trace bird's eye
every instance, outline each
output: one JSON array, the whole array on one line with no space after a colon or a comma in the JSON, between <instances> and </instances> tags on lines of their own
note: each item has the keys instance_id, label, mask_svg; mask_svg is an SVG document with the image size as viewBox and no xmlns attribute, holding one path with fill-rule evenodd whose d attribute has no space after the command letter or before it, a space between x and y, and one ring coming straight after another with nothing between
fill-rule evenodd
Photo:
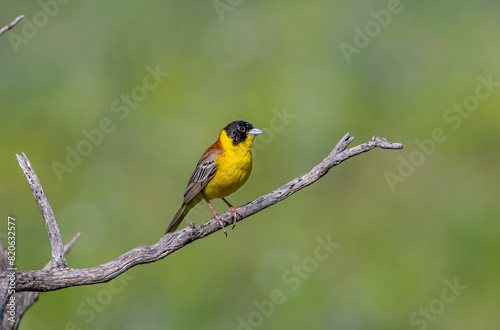
<instances>
[{"instance_id":1,"label":"bird's eye","mask_svg":"<svg viewBox=\"0 0 500 330\"><path fill-rule=\"evenodd\" d=\"M240 132L244 132L245 131L245 127L243 126L239 126L238 128Z\"/></svg>"}]
</instances>

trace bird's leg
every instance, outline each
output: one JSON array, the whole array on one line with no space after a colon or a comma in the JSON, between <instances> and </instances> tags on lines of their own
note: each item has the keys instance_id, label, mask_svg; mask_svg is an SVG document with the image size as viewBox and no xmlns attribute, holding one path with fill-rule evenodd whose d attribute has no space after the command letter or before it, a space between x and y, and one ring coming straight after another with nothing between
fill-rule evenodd
<instances>
[{"instance_id":1,"label":"bird's leg","mask_svg":"<svg viewBox=\"0 0 500 330\"><path fill-rule=\"evenodd\" d=\"M222 199L229 207L228 212L232 213L233 215L233 224L232 228L233 230L236 224L237 219L237 215L241 216L242 218L242 214L237 211L225 198L222 198Z\"/></svg>"},{"instance_id":2,"label":"bird's leg","mask_svg":"<svg viewBox=\"0 0 500 330\"><path fill-rule=\"evenodd\" d=\"M205 201L207 202L209 206L213 213L214 218L222 227L223 231L227 238L227 233L225 229L224 224L221 218L220 217L215 211L208 199L204 196Z\"/></svg>"}]
</instances>

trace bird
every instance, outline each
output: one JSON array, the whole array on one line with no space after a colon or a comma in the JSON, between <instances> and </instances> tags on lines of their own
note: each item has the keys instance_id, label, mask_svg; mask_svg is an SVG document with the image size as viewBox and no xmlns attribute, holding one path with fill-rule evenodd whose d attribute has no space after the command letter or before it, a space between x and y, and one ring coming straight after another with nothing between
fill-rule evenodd
<instances>
[{"instance_id":1,"label":"bird","mask_svg":"<svg viewBox=\"0 0 500 330\"><path fill-rule=\"evenodd\" d=\"M225 198L239 189L249 178L252 168L252 156L251 149L255 136L262 134L264 131L243 120L238 120L230 123L221 130L217 141L207 148L198 162L189 180L184 193L184 198L181 206L171 221L165 233L170 233L176 230L184 218L193 207L203 200L208 203L214 218L221 226L227 238L227 233L222 220L209 201L218 198L222 199L229 207L228 211L233 215L233 228L235 227L238 215L242 216Z\"/></svg>"}]
</instances>

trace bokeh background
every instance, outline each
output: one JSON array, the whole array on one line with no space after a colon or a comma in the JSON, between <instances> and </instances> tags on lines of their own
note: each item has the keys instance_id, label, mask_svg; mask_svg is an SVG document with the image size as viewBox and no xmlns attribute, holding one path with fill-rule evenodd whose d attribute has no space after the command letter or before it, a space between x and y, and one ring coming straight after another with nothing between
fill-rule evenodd
<instances>
[{"instance_id":1,"label":"bokeh background","mask_svg":"<svg viewBox=\"0 0 500 330\"><path fill-rule=\"evenodd\" d=\"M40 1L0 1L0 25L5 25L21 13L27 18L0 39L1 174L1 240L5 240L8 214L17 220L17 268L40 269L50 260L50 246L42 218L14 154L25 152L34 166L55 212L65 242L80 230L82 235L67 258L73 268L99 265L141 244L153 244L161 236L181 202L185 185L201 153L216 139L220 129L232 120L243 119L268 132L256 139L254 171L246 186L228 199L240 206L304 173L324 158L347 131L355 137L352 147L377 135L405 145L403 151L374 150L341 164L315 184L238 224L226 239L221 232L197 242L156 263L137 267L109 283L44 293L24 317L20 329L384 329L498 329L500 229L498 152L500 91L498 83L480 91L489 95L474 105L474 96L482 77L500 83L499 1L341 1L141 1ZM326 260L313 259L322 239L337 244ZM187 216L198 224L212 217L208 207L201 207ZM84 133L98 130L104 119L108 131L92 145ZM389 10L398 11L378 24L373 13ZM461 116L450 111L465 100L471 102ZM430 141L436 128L446 136L432 147ZM357 46L358 50L346 57L341 45ZM276 292L282 292L280 303L267 303ZM61 174L54 170L55 162L69 167ZM154 81L147 77L151 70L161 72ZM227 207L217 200L214 207L222 213ZM356 36L368 26L371 37ZM416 141L427 141L425 154ZM79 160L70 150L86 153Z\"/></svg>"}]
</instances>

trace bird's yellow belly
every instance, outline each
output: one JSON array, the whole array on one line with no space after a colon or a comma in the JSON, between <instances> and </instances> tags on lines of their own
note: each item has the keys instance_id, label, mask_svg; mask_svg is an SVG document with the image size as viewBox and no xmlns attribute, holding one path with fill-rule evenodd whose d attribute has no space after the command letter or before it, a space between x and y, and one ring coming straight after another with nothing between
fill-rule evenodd
<instances>
[{"instance_id":1,"label":"bird's yellow belly","mask_svg":"<svg viewBox=\"0 0 500 330\"><path fill-rule=\"evenodd\" d=\"M243 153L226 152L220 155L217 161L218 168L214 176L207 185L203 192L206 198L210 199L227 197L237 190L247 181L252 169L252 157L250 151Z\"/></svg>"}]
</instances>

